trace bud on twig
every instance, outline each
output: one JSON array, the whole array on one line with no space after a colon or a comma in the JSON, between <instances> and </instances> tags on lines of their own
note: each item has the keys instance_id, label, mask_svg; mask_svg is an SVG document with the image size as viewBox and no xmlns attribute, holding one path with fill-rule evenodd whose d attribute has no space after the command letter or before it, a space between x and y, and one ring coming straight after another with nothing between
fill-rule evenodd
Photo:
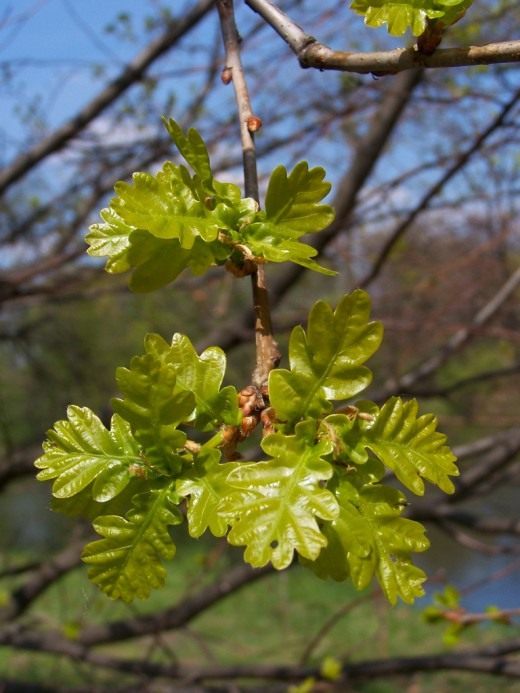
<instances>
[{"instance_id":1,"label":"bud on twig","mask_svg":"<svg viewBox=\"0 0 520 693\"><path fill-rule=\"evenodd\" d=\"M258 116L252 115L248 117L246 122L249 133L254 133L260 130L262 126L262 120Z\"/></svg>"},{"instance_id":2,"label":"bud on twig","mask_svg":"<svg viewBox=\"0 0 520 693\"><path fill-rule=\"evenodd\" d=\"M232 80L233 79L232 74L232 68L227 66L225 67L224 67L221 73L221 81L222 81L224 85L228 85Z\"/></svg>"}]
</instances>

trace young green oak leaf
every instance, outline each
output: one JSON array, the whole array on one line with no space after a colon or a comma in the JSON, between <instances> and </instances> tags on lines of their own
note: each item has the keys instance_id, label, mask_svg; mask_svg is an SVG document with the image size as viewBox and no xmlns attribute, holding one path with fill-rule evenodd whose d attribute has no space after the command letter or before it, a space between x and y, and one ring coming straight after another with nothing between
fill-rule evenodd
<instances>
[{"instance_id":1,"label":"young green oak leaf","mask_svg":"<svg viewBox=\"0 0 520 693\"><path fill-rule=\"evenodd\" d=\"M213 449L207 449L203 447L197 455L193 466L188 467L177 481L177 491L181 497L188 497L187 510L187 516L190 535L195 538L199 537L208 529L216 537L224 536L228 528L228 521L218 510L219 503L230 489L227 479L230 473L239 467L239 463L220 463L221 454L219 450Z\"/></svg>"},{"instance_id":2,"label":"young green oak leaf","mask_svg":"<svg viewBox=\"0 0 520 693\"><path fill-rule=\"evenodd\" d=\"M170 347L159 335L150 335L148 339L153 343L157 353L161 352L175 368L177 373L177 387L192 393L195 398L194 425L201 430L210 430L221 424L235 426L240 423L241 415L238 406L236 387L231 386L221 387L226 368L226 355L220 347L209 347L198 356L191 342L187 336L177 333L173 337Z\"/></svg>"},{"instance_id":3,"label":"young green oak leaf","mask_svg":"<svg viewBox=\"0 0 520 693\"><path fill-rule=\"evenodd\" d=\"M422 570L412 564L410 553L424 551L430 546L420 523L401 517L405 497L396 489L375 483L366 483L366 477L357 475L356 471L349 470L341 475L337 483L336 494L339 505L339 516L321 528L328 542L315 562L304 561L306 565L323 578L331 577L336 580L345 580L349 575L356 589L364 589L375 575L389 601L394 605L399 597L409 604L424 593L422 585L426 577Z\"/></svg>"},{"instance_id":4,"label":"young green oak leaf","mask_svg":"<svg viewBox=\"0 0 520 693\"><path fill-rule=\"evenodd\" d=\"M70 405L67 410L68 419L56 422L47 435L47 440L43 445L44 453L35 463L36 468L41 469L37 476L40 481L55 479L52 488L53 496L58 499L67 499L79 494L93 483L89 497L98 502L109 501L122 492L131 479L133 465L142 465L139 447L131 432L129 424L117 415L113 416L110 430L106 429L101 421L90 409Z\"/></svg>"},{"instance_id":5,"label":"young green oak leaf","mask_svg":"<svg viewBox=\"0 0 520 693\"><path fill-rule=\"evenodd\" d=\"M89 565L88 576L110 598L131 602L134 598L147 598L153 588L161 587L164 583L166 572L161 561L173 559L176 549L169 532L169 526L181 523L182 517L177 507L179 499L174 489L176 482L164 480L161 486L157 483L145 492L134 497L133 504L126 517L115 515L102 515L94 521L94 529L102 538L86 545L82 557L83 561Z\"/></svg>"},{"instance_id":6,"label":"young green oak leaf","mask_svg":"<svg viewBox=\"0 0 520 693\"><path fill-rule=\"evenodd\" d=\"M349 414L338 413L327 416L320 423L318 433L319 439L329 439L333 446L334 462L342 464L352 464L360 465L366 463L369 457L364 436L365 432L379 412L379 408L373 402L365 401L359 401L351 410Z\"/></svg>"},{"instance_id":7,"label":"young green oak leaf","mask_svg":"<svg viewBox=\"0 0 520 693\"><path fill-rule=\"evenodd\" d=\"M152 291L173 281L184 269L189 268L196 274L204 273L211 265L223 263L233 253L233 244L239 242L239 231L241 226L253 220L257 212L257 203L249 198L242 198L238 186L213 180L206 147L197 132L191 129L186 136L174 121L168 120L165 124L181 152L195 172L193 177L185 167L167 161L157 174L135 173L132 183L118 182L115 187L116 195L101 213L102 223L92 225L86 237L89 254L96 257L108 257L105 268L109 273L119 273L134 269L129 288L138 292ZM225 235L227 243L221 243L217 238L222 231Z\"/></svg>"},{"instance_id":8,"label":"young green oak leaf","mask_svg":"<svg viewBox=\"0 0 520 693\"><path fill-rule=\"evenodd\" d=\"M286 568L292 562L295 551L313 561L327 542L317 519L332 520L338 515L338 504L332 493L323 486L323 482L329 479L333 472L331 464L322 458L332 450L328 441L314 443L308 429L314 427L312 422L303 422L297 426L295 435L287 436L277 433L269 435L262 440L262 448L272 459L249 464L240 464L226 477L229 490L217 509L233 525L228 536L229 543L239 546L246 545L244 559L254 567L265 566L270 560L276 569Z\"/></svg>"},{"instance_id":9,"label":"young green oak leaf","mask_svg":"<svg viewBox=\"0 0 520 693\"><path fill-rule=\"evenodd\" d=\"M313 247L298 241L300 237L308 233L320 231L327 227L334 219L334 211L329 205L319 204L330 190L330 184L324 181L325 171L320 167L309 169L306 161L297 164L289 176L284 166L278 166L273 172L269 181L265 203L265 211L259 212L254 222L243 227L242 233L243 243L257 256L273 262L291 261L323 274L332 275L337 274L321 266L311 259L318 253Z\"/></svg>"},{"instance_id":10,"label":"young green oak leaf","mask_svg":"<svg viewBox=\"0 0 520 693\"><path fill-rule=\"evenodd\" d=\"M178 473L182 465L182 458L178 455L187 439L186 434L178 429L179 424L192 418L195 407L195 398L193 393L182 390L174 392L177 379L177 372L175 366L169 362L160 351L155 348L156 342L153 335L145 339L145 355L133 357L129 368L120 367L116 371L116 380L123 397L111 400L114 410L129 422L135 437L144 449L146 461L149 465L166 473Z\"/></svg>"},{"instance_id":11,"label":"young green oak leaf","mask_svg":"<svg viewBox=\"0 0 520 693\"><path fill-rule=\"evenodd\" d=\"M368 294L360 289L342 299L335 310L322 300L315 304L310 313L307 334L301 326L295 327L291 334L289 346L290 370L276 369L271 372L269 380L270 400L279 420L293 422L308 416L315 417L330 411L332 407L329 400L344 400L352 397L367 387L372 377L370 370L362 365L379 347L382 337L381 323L369 321L370 301Z\"/></svg>"},{"instance_id":12,"label":"young green oak leaf","mask_svg":"<svg viewBox=\"0 0 520 693\"><path fill-rule=\"evenodd\" d=\"M238 406L236 389L232 386L221 387L226 368L226 358L224 352L218 347L210 347L198 356L191 342L187 336L175 333L170 345L158 334L148 334L145 339L145 356L134 358L130 368L136 371L135 381L136 397L138 388L144 388L146 383L150 384L153 372L157 374L158 384L157 397L164 399L157 405L164 407L167 414L172 416L171 423L177 418L177 423L187 422L201 430L210 430L222 424L239 425L241 417ZM125 386L127 381L131 376L128 369L118 369L116 376L119 384ZM186 407L178 409L175 403L184 396L189 396ZM116 408L120 411L121 403L116 400ZM192 400L191 410L189 404Z\"/></svg>"},{"instance_id":13,"label":"young green oak leaf","mask_svg":"<svg viewBox=\"0 0 520 693\"><path fill-rule=\"evenodd\" d=\"M365 22L368 26L379 27L386 24L390 34L401 37L409 28L415 36L419 36L426 30L427 20L440 20L444 26L452 24L458 20L472 4L473 0L352 0L351 9L365 17Z\"/></svg>"},{"instance_id":14,"label":"young green oak leaf","mask_svg":"<svg viewBox=\"0 0 520 693\"><path fill-rule=\"evenodd\" d=\"M363 435L363 443L369 449L389 468L393 471L401 483L418 495L424 495L424 479L436 485L446 493L452 493L455 488L449 476L458 476L459 472L455 462L456 458L446 444L446 436L436 431L437 419L431 414L417 416L418 405L415 399L404 403L399 397L393 397L385 403L375 418L373 424L366 428Z\"/></svg>"},{"instance_id":15,"label":"young green oak leaf","mask_svg":"<svg viewBox=\"0 0 520 693\"><path fill-rule=\"evenodd\" d=\"M163 117L163 122L169 134L183 157L195 172L204 186L211 188L212 184L212 174L209 156L205 143L196 129L190 128L186 134L174 119Z\"/></svg>"}]
</instances>

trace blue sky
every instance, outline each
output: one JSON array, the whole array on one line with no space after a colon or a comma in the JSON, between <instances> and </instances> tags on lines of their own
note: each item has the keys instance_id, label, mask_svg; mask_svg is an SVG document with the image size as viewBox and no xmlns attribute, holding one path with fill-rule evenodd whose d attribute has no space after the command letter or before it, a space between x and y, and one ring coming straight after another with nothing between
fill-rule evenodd
<instances>
[{"instance_id":1,"label":"blue sky","mask_svg":"<svg viewBox=\"0 0 520 693\"><path fill-rule=\"evenodd\" d=\"M156 14L158 4L152 0L133 2L125 0L20 0L0 3L0 72L5 76L6 65L12 64L14 75L9 82L0 84L0 146L3 150L1 158L5 163L21 135L18 110L21 99L42 109L50 128L57 125L80 109L100 88L108 78L117 73L142 47L139 43L151 38L143 33L142 28L145 17ZM136 42L115 40L105 29L119 13L129 13L135 23L137 38ZM101 79L95 75L96 65L104 66L105 71ZM182 12L182 7L190 2L174 2L176 11ZM38 140L38 133L33 134Z\"/></svg>"}]
</instances>

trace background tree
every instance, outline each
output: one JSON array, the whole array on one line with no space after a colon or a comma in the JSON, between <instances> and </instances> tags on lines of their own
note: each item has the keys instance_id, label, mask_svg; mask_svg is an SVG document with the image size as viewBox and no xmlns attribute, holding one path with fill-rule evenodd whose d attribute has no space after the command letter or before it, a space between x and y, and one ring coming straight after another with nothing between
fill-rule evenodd
<instances>
[{"instance_id":1,"label":"background tree","mask_svg":"<svg viewBox=\"0 0 520 693\"><path fill-rule=\"evenodd\" d=\"M86 24L76 5L66 4L69 20L96 45L100 58L85 66L6 58L2 64L4 108L16 107L16 122L6 113L3 142L0 298L2 302L0 416L3 460L0 469L4 508L2 645L6 647L5 676L22 679L28 666L23 651L47 652L58 658L61 686L109 685L112 670L123 687L134 684L121 673L212 686L248 674L276 682L318 676L324 655L347 656L331 625L348 612L354 628L355 607L383 614L378 596L355 597L343 586L319 584L324 596L313 621L299 621L285 596L303 584L297 568L287 578L245 568L218 544L200 544L181 577L174 574L161 599L128 611L108 604L88 591L84 570L77 570L83 537L67 541L71 526L48 513L47 500L31 479L43 432L72 400L97 408L111 395L113 368L139 349L143 331L184 331L199 337L199 346L218 343L230 351L233 380L247 384L254 361L248 286L219 274L182 280L182 286L150 296L132 296L84 255L84 231L111 193L113 183L136 170L150 170L176 155L157 118L162 112L200 130L211 145L212 162L218 171L240 180L241 153L237 145L237 119L232 91L219 82L225 62L215 4L201 1L171 7L151 4L142 15L119 14L105 30ZM518 69L510 52L500 65L453 70L411 69L389 77L301 69L289 49L258 14L239 4L236 18L243 37L242 56L255 110L265 123L256 140L262 186L272 166L282 161L289 169L301 156L326 167L334 183L335 222L316 238L327 264L339 271L338 279L325 281L295 269L270 272L275 328L281 342L294 324L304 321L309 305L325 292L332 299L359 285L370 289L377 317L386 324L386 341L373 370L380 375L369 396L379 402L393 393L416 396L437 412L461 460L463 473L455 495L446 501L433 498L411 505L408 516L428 522L436 545L435 526L452 541L488 557L471 561L460 587L471 587L471 573L478 564L478 582L494 579L517 576L518 524L511 499L518 480L518 281ZM400 651L385 645L385 628L378 631L380 661L372 662L374 647L347 657L351 680L437 669L466 669L518 676L518 639L506 633L478 632L470 657L462 652L412 656L413 629L408 620ZM264 664L236 666L245 659L214 649L215 615L226 605L270 598L275 589L280 640L289 624L294 628L283 658L266 655ZM367 31L343 3L285 2L282 9L322 43L339 49L378 51L377 73L381 73L381 53L402 44L380 31ZM516 2L480 2L446 33L442 46L508 42L520 23ZM4 16L2 27L5 45L50 10L30 8ZM486 618L461 611L449 594L436 616L460 628ZM71 70L88 83L89 98L69 106L64 75ZM513 617L519 594L512 589L493 592L502 620ZM22 86L32 68L43 74L41 90ZM127 648L139 637L149 644L146 658ZM218 637L232 642L234 625L218 628ZM441 49L420 62L444 60ZM258 640L259 611L250 612ZM449 542L439 552L454 561ZM265 10L269 3L250 2L252 9ZM250 642L247 656L259 658ZM88 663L69 668L68 661ZM114 333L115 323L128 326Z\"/></svg>"}]
</instances>

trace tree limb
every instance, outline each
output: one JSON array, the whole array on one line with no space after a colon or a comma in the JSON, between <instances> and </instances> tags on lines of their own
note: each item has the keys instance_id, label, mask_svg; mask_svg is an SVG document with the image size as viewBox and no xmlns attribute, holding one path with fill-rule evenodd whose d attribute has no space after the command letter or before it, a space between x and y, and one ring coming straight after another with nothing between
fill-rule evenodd
<instances>
[{"instance_id":1,"label":"tree limb","mask_svg":"<svg viewBox=\"0 0 520 693\"><path fill-rule=\"evenodd\" d=\"M46 157L59 150L71 139L77 135L131 86L142 78L150 65L171 47L203 18L213 5L213 0L200 0L195 7L184 16L169 24L165 32L151 43L128 64L121 73L106 86L101 92L73 117L43 140L20 155L0 173L0 195Z\"/></svg>"},{"instance_id":2,"label":"tree limb","mask_svg":"<svg viewBox=\"0 0 520 693\"><path fill-rule=\"evenodd\" d=\"M245 586L274 572L271 566L255 570L245 564L234 568L223 574L212 584L191 596L185 597L176 605L171 608L155 613L142 615L127 619L99 625L93 625L86 628L78 635L78 642L85 646L90 646L110 642L116 642L159 632L180 628L204 611L216 603Z\"/></svg>"},{"instance_id":3,"label":"tree limb","mask_svg":"<svg viewBox=\"0 0 520 693\"><path fill-rule=\"evenodd\" d=\"M229 70L229 77L225 76L224 80L229 79L233 82L238 110L243 157L243 165L246 197L251 197L259 203L259 195L254 133L262 124L252 110L248 89L242 66L240 54L240 39L235 22L233 0L217 0L217 7L219 14L226 53L226 63L225 70ZM269 373L279 363L280 355L274 338L264 265L258 264L251 273L251 277L255 320L256 364L251 383L258 388L266 386Z\"/></svg>"},{"instance_id":4,"label":"tree limb","mask_svg":"<svg viewBox=\"0 0 520 693\"><path fill-rule=\"evenodd\" d=\"M441 177L423 196L416 206L398 225L385 242L370 270L360 281L359 285L366 288L380 273L387 259L395 246L414 221L429 205L431 201L443 190L446 185L468 162L475 153L479 151L484 142L500 127L504 124L507 116L520 99L520 88L514 94L484 131L480 134L466 150L460 154L456 160Z\"/></svg>"},{"instance_id":5,"label":"tree limb","mask_svg":"<svg viewBox=\"0 0 520 693\"><path fill-rule=\"evenodd\" d=\"M267 22L289 46L295 54L303 68L315 68L321 70L332 70L364 74L371 73L378 75L393 74L418 67L431 68L442 68L514 62L520 61L520 41L508 41L479 46L438 49L431 55L425 55L415 46L409 48L375 52L350 52L333 50L307 33L269 0L246 0L246 4Z\"/></svg>"}]
</instances>

